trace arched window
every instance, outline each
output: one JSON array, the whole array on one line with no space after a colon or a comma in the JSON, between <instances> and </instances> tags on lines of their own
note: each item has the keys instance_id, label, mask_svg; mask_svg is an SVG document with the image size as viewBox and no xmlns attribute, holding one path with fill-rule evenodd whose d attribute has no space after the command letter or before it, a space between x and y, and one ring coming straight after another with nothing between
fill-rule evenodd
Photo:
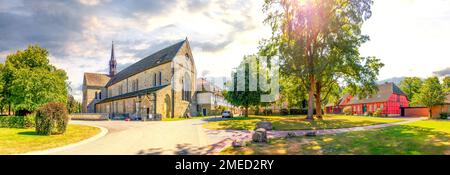
<instances>
[{"instance_id":1,"label":"arched window","mask_svg":"<svg viewBox=\"0 0 450 175\"><path fill-rule=\"evenodd\" d=\"M188 74L186 74L183 76L182 83L182 100L187 101L191 101L191 93L190 89L191 85L190 79Z\"/></svg>"},{"instance_id":2,"label":"arched window","mask_svg":"<svg viewBox=\"0 0 450 175\"><path fill-rule=\"evenodd\" d=\"M95 99L99 98L98 97L98 93L96 91L95 93Z\"/></svg>"},{"instance_id":3,"label":"arched window","mask_svg":"<svg viewBox=\"0 0 450 175\"><path fill-rule=\"evenodd\" d=\"M102 95L101 94L103 93L99 92L99 99L102 99Z\"/></svg>"},{"instance_id":4,"label":"arched window","mask_svg":"<svg viewBox=\"0 0 450 175\"><path fill-rule=\"evenodd\" d=\"M160 83L158 83L160 87L162 84L162 73L160 70L159 75L158 79L159 77L158 82Z\"/></svg>"},{"instance_id":5,"label":"arched window","mask_svg":"<svg viewBox=\"0 0 450 175\"><path fill-rule=\"evenodd\" d=\"M153 80L153 86L156 86L157 84L157 75L158 74L154 73L154 79L153 77L154 82Z\"/></svg>"}]
</instances>

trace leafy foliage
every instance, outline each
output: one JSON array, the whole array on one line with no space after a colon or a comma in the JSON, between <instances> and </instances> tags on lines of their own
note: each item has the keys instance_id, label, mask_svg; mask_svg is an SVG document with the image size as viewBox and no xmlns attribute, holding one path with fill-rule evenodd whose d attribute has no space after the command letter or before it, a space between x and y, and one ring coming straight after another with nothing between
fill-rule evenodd
<instances>
[{"instance_id":1,"label":"leafy foliage","mask_svg":"<svg viewBox=\"0 0 450 175\"><path fill-rule=\"evenodd\" d=\"M5 69L3 64L1 62L0 65L0 114L3 114L4 109L7 104L4 92L5 88L5 83L3 80L2 82Z\"/></svg>"},{"instance_id":2,"label":"leafy foliage","mask_svg":"<svg viewBox=\"0 0 450 175\"><path fill-rule=\"evenodd\" d=\"M242 62L237 68L235 72L233 72L234 76L232 81L234 82L228 86L233 86L230 91L224 91L224 96L227 101L236 106L240 106L245 109L244 114L248 118L248 107L254 106L262 104L261 101L261 96L264 92L258 87L256 90L251 90L250 84L250 80L257 80L258 72L253 70L257 70L256 68L254 69L250 68L251 64L247 64L247 59L250 59L255 56L253 55L249 56L245 56ZM244 84L246 89L238 89L238 84ZM244 75L244 77L238 77L238 75Z\"/></svg>"},{"instance_id":3,"label":"leafy foliage","mask_svg":"<svg viewBox=\"0 0 450 175\"><path fill-rule=\"evenodd\" d=\"M352 115L352 110L351 106L345 106L343 109L343 113L346 115Z\"/></svg>"},{"instance_id":4,"label":"leafy foliage","mask_svg":"<svg viewBox=\"0 0 450 175\"><path fill-rule=\"evenodd\" d=\"M400 88L407 96L410 101L410 105L413 106L417 106L418 104L417 99L414 97L419 93L422 86L423 82L419 77L406 77L405 79L400 82Z\"/></svg>"},{"instance_id":5,"label":"leafy foliage","mask_svg":"<svg viewBox=\"0 0 450 175\"><path fill-rule=\"evenodd\" d=\"M28 113L35 110L42 105L49 102L58 102L67 103L67 76L64 70L58 69L53 66L49 63L47 50L36 45L30 45L28 48L22 51L20 50L13 54L7 56L2 73L1 81L4 85L4 87L1 94L7 104L14 107L14 110L19 111L29 111L23 113Z\"/></svg>"},{"instance_id":6,"label":"leafy foliage","mask_svg":"<svg viewBox=\"0 0 450 175\"><path fill-rule=\"evenodd\" d=\"M358 93L361 96L366 96L373 93L377 90L375 81L380 69L383 65L380 60L374 57L360 57L358 48L364 43L369 40L369 37L361 34L361 26L371 15L371 6L373 2L370 0L345 0L341 1L331 0L300 1L294 0L266 0L263 9L267 16L265 23L269 25L272 29L272 38L262 42L261 51L268 55L280 55L281 72L300 78L302 83L298 84L308 91L308 118L312 120L313 110L313 102L315 97L317 116L321 117L322 100L329 98L330 92L337 92L338 82L341 81L351 88L354 94Z\"/></svg>"},{"instance_id":7,"label":"leafy foliage","mask_svg":"<svg viewBox=\"0 0 450 175\"><path fill-rule=\"evenodd\" d=\"M77 113L81 112L81 107L80 109L81 103L77 101L76 101L72 95L68 95L67 106L68 111L71 115L73 113Z\"/></svg>"},{"instance_id":8,"label":"leafy foliage","mask_svg":"<svg viewBox=\"0 0 450 175\"><path fill-rule=\"evenodd\" d=\"M439 105L443 103L445 99L445 95L441 85L438 78L436 77L431 77L426 79L421 89L419 94L417 94L417 99L420 103L429 108L429 115L431 119L432 113L432 106L437 105Z\"/></svg>"},{"instance_id":9,"label":"leafy foliage","mask_svg":"<svg viewBox=\"0 0 450 175\"><path fill-rule=\"evenodd\" d=\"M445 78L444 76L443 83L443 89L446 93L450 94L450 76L446 76Z\"/></svg>"},{"instance_id":10,"label":"leafy foliage","mask_svg":"<svg viewBox=\"0 0 450 175\"><path fill-rule=\"evenodd\" d=\"M40 135L63 134L66 130L68 123L69 119L68 112L64 103L48 103L37 110L36 117L36 133Z\"/></svg>"},{"instance_id":11,"label":"leafy foliage","mask_svg":"<svg viewBox=\"0 0 450 175\"><path fill-rule=\"evenodd\" d=\"M35 116L33 115L28 115L26 116L1 116L0 119L0 128L30 128L34 126L34 120Z\"/></svg>"},{"instance_id":12,"label":"leafy foliage","mask_svg":"<svg viewBox=\"0 0 450 175\"><path fill-rule=\"evenodd\" d=\"M284 75L282 74L280 78L280 91L282 98L288 102L289 108L301 108L303 102L306 98L306 89L303 88L303 86L297 86L301 83L302 83L300 79L294 76L288 75Z\"/></svg>"},{"instance_id":13,"label":"leafy foliage","mask_svg":"<svg viewBox=\"0 0 450 175\"><path fill-rule=\"evenodd\" d=\"M382 115L382 109L376 109L374 113L373 111L373 116L376 117L381 117Z\"/></svg>"}]
</instances>

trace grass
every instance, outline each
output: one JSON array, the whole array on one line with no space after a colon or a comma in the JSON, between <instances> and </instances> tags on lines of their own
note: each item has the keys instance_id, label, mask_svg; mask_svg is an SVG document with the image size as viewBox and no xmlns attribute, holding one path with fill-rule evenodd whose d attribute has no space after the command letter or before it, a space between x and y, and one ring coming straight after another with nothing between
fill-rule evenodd
<instances>
[{"instance_id":1,"label":"grass","mask_svg":"<svg viewBox=\"0 0 450 175\"><path fill-rule=\"evenodd\" d=\"M313 137L297 137L290 139L279 138L270 140L268 144L250 144L246 147L238 148L227 148L221 154L264 154L315 155L444 155L450 155L450 121L427 120L425 121L419 121L407 124L377 129L344 133L332 135L328 135Z\"/></svg>"},{"instance_id":2,"label":"grass","mask_svg":"<svg viewBox=\"0 0 450 175\"><path fill-rule=\"evenodd\" d=\"M322 129L349 128L352 127L380 124L404 121L403 119L383 118L368 117L358 116L342 116L336 115L334 116L325 116L323 120L307 121L305 116L250 116L247 118L243 117L239 117L218 121L209 122L203 125L207 128L215 130L254 130L257 122L262 121L269 121L273 123L274 130L299 130Z\"/></svg>"},{"instance_id":3,"label":"grass","mask_svg":"<svg viewBox=\"0 0 450 175\"><path fill-rule=\"evenodd\" d=\"M65 134L60 135L56 135L46 136L36 135L34 128L28 129L4 128L0 128L0 154L13 154L24 153L34 151L42 150L59 147L84 140L97 134L100 132L100 129L95 127L79 125L69 125Z\"/></svg>"}]
</instances>

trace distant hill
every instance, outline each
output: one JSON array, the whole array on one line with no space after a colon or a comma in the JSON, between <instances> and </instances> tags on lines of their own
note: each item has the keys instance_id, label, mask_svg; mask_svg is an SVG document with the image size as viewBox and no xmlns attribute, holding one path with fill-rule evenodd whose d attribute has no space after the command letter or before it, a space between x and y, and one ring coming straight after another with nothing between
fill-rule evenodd
<instances>
[{"instance_id":1,"label":"distant hill","mask_svg":"<svg viewBox=\"0 0 450 175\"><path fill-rule=\"evenodd\" d=\"M376 83L381 84L388 82L392 82L397 85L399 85L401 81L405 79L407 77L392 77L394 78L390 78L378 81L378 82Z\"/></svg>"}]
</instances>

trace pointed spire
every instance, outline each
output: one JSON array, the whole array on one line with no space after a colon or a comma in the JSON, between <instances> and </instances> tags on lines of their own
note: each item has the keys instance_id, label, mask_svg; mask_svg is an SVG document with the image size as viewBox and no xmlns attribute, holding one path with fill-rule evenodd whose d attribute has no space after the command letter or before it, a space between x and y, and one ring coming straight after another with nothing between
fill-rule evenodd
<instances>
[{"instance_id":1,"label":"pointed spire","mask_svg":"<svg viewBox=\"0 0 450 175\"><path fill-rule=\"evenodd\" d=\"M117 73L117 63L115 59L114 50L114 41L112 41L111 56L109 64L110 68L109 76L112 77Z\"/></svg>"},{"instance_id":2,"label":"pointed spire","mask_svg":"<svg viewBox=\"0 0 450 175\"><path fill-rule=\"evenodd\" d=\"M112 45L111 54L111 60L115 60L114 53L114 41L112 41Z\"/></svg>"}]
</instances>

